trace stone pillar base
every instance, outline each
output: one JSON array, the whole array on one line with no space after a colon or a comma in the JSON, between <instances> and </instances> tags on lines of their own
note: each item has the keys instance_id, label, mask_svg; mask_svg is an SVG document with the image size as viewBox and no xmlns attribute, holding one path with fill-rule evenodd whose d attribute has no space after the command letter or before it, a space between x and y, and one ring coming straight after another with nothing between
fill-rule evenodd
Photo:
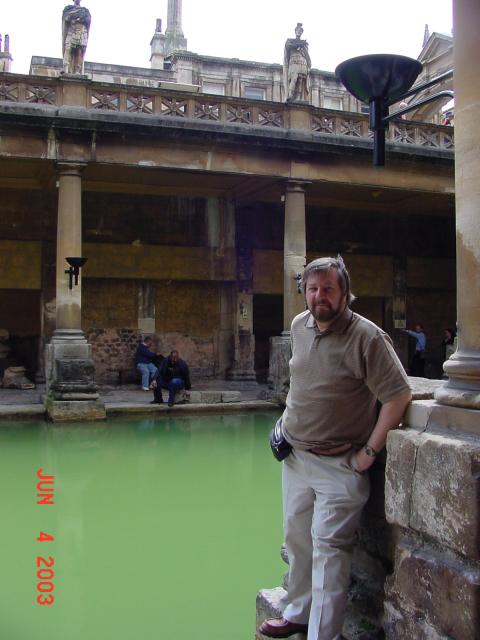
<instances>
[{"instance_id":1,"label":"stone pillar base","mask_svg":"<svg viewBox=\"0 0 480 640\"><path fill-rule=\"evenodd\" d=\"M289 389L289 361L291 357L290 332L285 332L280 336L271 336L270 341L269 376L268 381L269 385L284 402Z\"/></svg>"},{"instance_id":2,"label":"stone pillar base","mask_svg":"<svg viewBox=\"0 0 480 640\"><path fill-rule=\"evenodd\" d=\"M82 332L77 330L62 330L55 332L51 342L47 345L45 358L47 391L45 405L48 418L54 421L79 421L105 419L106 415L104 403L99 399L98 388L94 380L95 370L91 352L92 348L87 342Z\"/></svg>"},{"instance_id":3,"label":"stone pillar base","mask_svg":"<svg viewBox=\"0 0 480 640\"><path fill-rule=\"evenodd\" d=\"M480 380L479 376L480 368L480 358L476 353L474 356L464 353L460 350L444 363L444 370L449 378L442 387L436 390L435 395L435 400L440 404L477 410L480 409Z\"/></svg>"},{"instance_id":4,"label":"stone pillar base","mask_svg":"<svg viewBox=\"0 0 480 640\"><path fill-rule=\"evenodd\" d=\"M97 420L102 420L106 419L106 411L104 403L100 399L90 400L64 400L60 401L47 398L46 405L46 411L48 419L54 422L77 422Z\"/></svg>"}]
</instances>

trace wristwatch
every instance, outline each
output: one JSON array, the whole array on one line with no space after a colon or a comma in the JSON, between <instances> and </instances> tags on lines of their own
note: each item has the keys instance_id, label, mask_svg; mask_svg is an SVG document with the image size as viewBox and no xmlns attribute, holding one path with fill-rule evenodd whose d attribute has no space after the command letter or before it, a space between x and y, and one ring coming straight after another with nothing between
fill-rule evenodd
<instances>
[{"instance_id":1,"label":"wristwatch","mask_svg":"<svg viewBox=\"0 0 480 640\"><path fill-rule=\"evenodd\" d=\"M377 452L369 445L367 443L364 447L364 450L367 456L374 458L377 456Z\"/></svg>"}]
</instances>

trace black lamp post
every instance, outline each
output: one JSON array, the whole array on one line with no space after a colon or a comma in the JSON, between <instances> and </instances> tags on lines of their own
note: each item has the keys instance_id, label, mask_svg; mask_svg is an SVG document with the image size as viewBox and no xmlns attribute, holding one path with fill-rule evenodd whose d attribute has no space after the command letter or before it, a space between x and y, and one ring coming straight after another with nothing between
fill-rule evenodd
<instances>
[{"instance_id":1,"label":"black lamp post","mask_svg":"<svg viewBox=\"0 0 480 640\"><path fill-rule=\"evenodd\" d=\"M69 269L65 270L65 273L69 275L69 289L72 290L73 286L73 278L74 280L74 284L78 286L78 277L80 272L80 268L84 266L87 261L87 258L79 257L66 257L65 259L70 266Z\"/></svg>"},{"instance_id":2,"label":"black lamp post","mask_svg":"<svg viewBox=\"0 0 480 640\"><path fill-rule=\"evenodd\" d=\"M370 105L370 118L369 127L374 133L374 154L373 165L382 167L385 163L385 133L390 120L402 114L415 109L422 105L442 97L453 97L453 91L442 91L417 102L407 107L389 115L389 106L428 87L432 86L452 75L453 71L448 72L432 80L416 86L413 90L409 90L422 70L422 64L416 60L403 56L391 54L373 54L358 57L347 60L338 65L335 72L349 92L358 99Z\"/></svg>"}]
</instances>

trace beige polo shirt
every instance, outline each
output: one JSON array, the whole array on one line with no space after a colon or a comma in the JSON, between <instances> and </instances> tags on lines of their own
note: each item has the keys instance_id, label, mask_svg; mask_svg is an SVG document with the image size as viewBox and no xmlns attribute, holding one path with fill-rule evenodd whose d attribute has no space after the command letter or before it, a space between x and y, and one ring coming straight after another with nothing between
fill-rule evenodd
<instances>
[{"instance_id":1,"label":"beige polo shirt","mask_svg":"<svg viewBox=\"0 0 480 640\"><path fill-rule=\"evenodd\" d=\"M375 424L377 416L377 400L383 404L410 390L407 376L394 350L389 336L372 322L353 312L347 307L342 315L324 332L320 332L310 311L305 311L294 318L291 329L292 355L290 362L290 387L282 420L282 424L285 437L295 448L308 449L316 446L326 448L348 443L361 446L366 442Z\"/></svg>"}]
</instances>

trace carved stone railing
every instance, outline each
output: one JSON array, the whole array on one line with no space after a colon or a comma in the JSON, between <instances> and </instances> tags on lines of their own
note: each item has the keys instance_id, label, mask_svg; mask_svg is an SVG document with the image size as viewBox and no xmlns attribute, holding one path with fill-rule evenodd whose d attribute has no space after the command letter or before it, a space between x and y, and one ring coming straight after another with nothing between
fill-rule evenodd
<instances>
[{"instance_id":1,"label":"carved stone railing","mask_svg":"<svg viewBox=\"0 0 480 640\"><path fill-rule=\"evenodd\" d=\"M307 105L297 105L202 94L151 88L143 90L139 87L97 83L86 80L71 80L59 78L46 78L0 74L0 101L62 106L66 105L111 112L151 115L163 117L199 120L229 124L286 129L310 130L324 136L338 136L353 139L370 139L373 133L368 129L368 116L363 114L317 108ZM387 135L387 140L393 143L442 150L454 150L454 127L421 123L399 119L391 123ZM71 87L75 87L75 102L67 98ZM77 96L83 96L80 102Z\"/></svg>"}]
</instances>

